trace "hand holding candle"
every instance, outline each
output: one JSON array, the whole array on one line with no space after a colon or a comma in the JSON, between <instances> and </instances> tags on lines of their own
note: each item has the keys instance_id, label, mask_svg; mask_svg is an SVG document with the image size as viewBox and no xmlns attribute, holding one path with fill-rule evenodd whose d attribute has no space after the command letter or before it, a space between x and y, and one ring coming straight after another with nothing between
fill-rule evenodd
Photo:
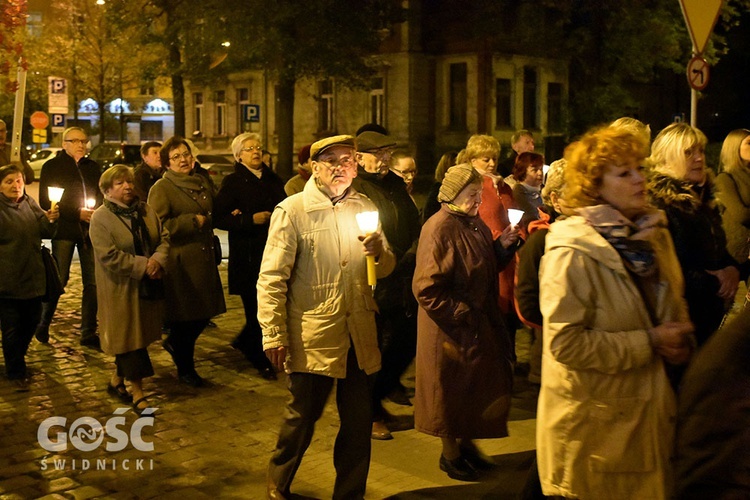
<instances>
[{"instance_id":1,"label":"hand holding candle","mask_svg":"<svg viewBox=\"0 0 750 500\"><path fill-rule=\"evenodd\" d=\"M372 211L370 212L363 212L356 214L357 223L361 231L363 231L368 236L377 231L378 225L378 211ZM375 255L366 255L368 283L371 286L375 286L377 281L375 263ZM366 238L360 238L364 240Z\"/></svg>"},{"instance_id":2,"label":"hand holding candle","mask_svg":"<svg viewBox=\"0 0 750 500\"><path fill-rule=\"evenodd\" d=\"M60 201L64 192L64 188L48 186L48 197L51 203L51 208L53 211L55 207Z\"/></svg>"}]
</instances>

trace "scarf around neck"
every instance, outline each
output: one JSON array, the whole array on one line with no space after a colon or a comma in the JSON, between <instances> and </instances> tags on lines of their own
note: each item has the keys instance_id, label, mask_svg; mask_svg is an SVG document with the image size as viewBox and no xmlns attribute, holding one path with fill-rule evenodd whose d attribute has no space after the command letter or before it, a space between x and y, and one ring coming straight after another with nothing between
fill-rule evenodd
<instances>
[{"instance_id":1,"label":"scarf around neck","mask_svg":"<svg viewBox=\"0 0 750 500\"><path fill-rule=\"evenodd\" d=\"M631 272L641 277L649 277L654 275L658 269L654 249L648 238L658 227L666 227L666 217L662 211L653 209L640 216L634 221L629 220L613 207L607 204L598 205L578 208L577 212L591 226L618 252L626 268Z\"/></svg>"},{"instance_id":2,"label":"scarf around neck","mask_svg":"<svg viewBox=\"0 0 750 500\"><path fill-rule=\"evenodd\" d=\"M129 206L124 205L113 200L105 195L104 206L120 219L123 223L130 231L133 237L135 255L146 256L150 256L153 252L151 248L151 240L145 220L145 203L136 200ZM125 222L125 218L130 221L130 226Z\"/></svg>"}]
</instances>

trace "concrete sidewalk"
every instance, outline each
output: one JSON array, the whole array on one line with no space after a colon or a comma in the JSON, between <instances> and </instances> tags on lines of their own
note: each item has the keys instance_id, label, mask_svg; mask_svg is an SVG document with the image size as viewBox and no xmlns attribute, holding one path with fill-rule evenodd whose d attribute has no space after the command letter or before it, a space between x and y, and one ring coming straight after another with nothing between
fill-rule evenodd
<instances>
[{"instance_id":1,"label":"concrete sidewalk","mask_svg":"<svg viewBox=\"0 0 750 500\"><path fill-rule=\"evenodd\" d=\"M243 357L228 346L245 321L238 297L227 296L228 312L214 320L219 328L208 328L199 339L196 348L197 371L211 383L207 388L193 389L177 384L176 372L169 356L157 342L149 349L157 376L146 381L145 390L158 411L152 425L143 425L141 449L153 442L153 450L138 451L137 431L125 442L120 432L97 434L94 419L104 427L117 408L128 408L105 391L114 363L111 357L79 345L80 270L76 261L72 267L68 292L62 299L52 328L49 346L33 340L27 358L32 374L31 392L18 393L5 378L0 379L0 495L4 498L172 498L182 500L200 498L265 498L265 470L275 443L282 412L288 393L284 375L276 382L264 381ZM395 432L393 441L374 441L367 498L514 498L520 490L533 455L536 390L518 377L509 438L481 441L479 446L502 466L477 484L454 481L438 469L440 439L414 432L410 408L386 403L406 430ZM329 403L291 489L294 493L317 498L330 498L334 483L332 449L338 425L335 405ZM57 433L68 433L66 450L54 452L43 449L37 434L60 443ZM118 428L128 434L138 417L129 408ZM39 432L40 424L52 416L66 418L63 424ZM219 268L226 284L226 260ZM107 444L111 449L124 442L122 451L107 451ZM104 440L96 447L96 438ZM407 385L414 380L404 377Z\"/></svg>"}]
</instances>

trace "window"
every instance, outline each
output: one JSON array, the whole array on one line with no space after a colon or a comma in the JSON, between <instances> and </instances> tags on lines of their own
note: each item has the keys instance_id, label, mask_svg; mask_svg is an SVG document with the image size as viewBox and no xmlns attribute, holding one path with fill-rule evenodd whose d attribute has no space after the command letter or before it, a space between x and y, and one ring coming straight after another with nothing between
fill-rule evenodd
<instances>
[{"instance_id":1,"label":"window","mask_svg":"<svg viewBox=\"0 0 750 500\"><path fill-rule=\"evenodd\" d=\"M449 127L452 129L465 130L467 127L467 63L456 63L450 65L449 84Z\"/></svg>"},{"instance_id":2,"label":"window","mask_svg":"<svg viewBox=\"0 0 750 500\"><path fill-rule=\"evenodd\" d=\"M511 105L512 101L511 90L511 80L498 78L496 81L495 95L496 111L496 115L495 128L512 128Z\"/></svg>"},{"instance_id":3,"label":"window","mask_svg":"<svg viewBox=\"0 0 750 500\"><path fill-rule=\"evenodd\" d=\"M375 123L380 125L384 125L384 108L385 104L384 93L385 92L384 85L384 78L380 77L376 77L371 80L370 93L370 123Z\"/></svg>"},{"instance_id":4,"label":"window","mask_svg":"<svg viewBox=\"0 0 750 500\"><path fill-rule=\"evenodd\" d=\"M249 104L249 88L237 88L237 115L238 119L237 128L238 131L246 132L250 131L250 126L249 122L245 122L245 119L243 111L244 110L243 106Z\"/></svg>"},{"instance_id":5,"label":"window","mask_svg":"<svg viewBox=\"0 0 750 500\"><path fill-rule=\"evenodd\" d=\"M563 85L560 83L548 83L548 89L547 93L548 99L547 104L548 132L563 132Z\"/></svg>"},{"instance_id":6,"label":"window","mask_svg":"<svg viewBox=\"0 0 750 500\"><path fill-rule=\"evenodd\" d=\"M215 92L216 118L216 122L215 135L220 136L227 135L226 124L226 93L223 89Z\"/></svg>"},{"instance_id":7,"label":"window","mask_svg":"<svg viewBox=\"0 0 750 500\"><path fill-rule=\"evenodd\" d=\"M141 141L147 141L151 140L156 141L163 141L163 132L162 134L163 125L162 121L158 120L150 121L141 121L140 128L140 135Z\"/></svg>"},{"instance_id":8,"label":"window","mask_svg":"<svg viewBox=\"0 0 750 500\"><path fill-rule=\"evenodd\" d=\"M194 120L194 132L203 132L203 93L199 92L193 94L193 98Z\"/></svg>"},{"instance_id":9,"label":"window","mask_svg":"<svg viewBox=\"0 0 750 500\"><path fill-rule=\"evenodd\" d=\"M536 68L529 66L524 66L524 72L523 95L523 129L538 129L537 96L537 91L538 87L537 80L537 72Z\"/></svg>"},{"instance_id":10,"label":"window","mask_svg":"<svg viewBox=\"0 0 750 500\"><path fill-rule=\"evenodd\" d=\"M140 86L140 95L145 96L151 96L155 95L155 88L153 84L154 83L145 83Z\"/></svg>"},{"instance_id":11,"label":"window","mask_svg":"<svg viewBox=\"0 0 750 500\"><path fill-rule=\"evenodd\" d=\"M331 131L335 130L334 121L334 104L333 83L331 79L319 81L319 131Z\"/></svg>"}]
</instances>

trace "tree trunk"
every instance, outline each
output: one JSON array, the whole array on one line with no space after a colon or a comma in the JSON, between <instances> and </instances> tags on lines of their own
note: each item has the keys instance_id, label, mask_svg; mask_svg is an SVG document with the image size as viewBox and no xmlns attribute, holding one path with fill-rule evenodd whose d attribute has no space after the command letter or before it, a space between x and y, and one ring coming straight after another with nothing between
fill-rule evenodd
<instances>
[{"instance_id":1,"label":"tree trunk","mask_svg":"<svg viewBox=\"0 0 750 500\"><path fill-rule=\"evenodd\" d=\"M185 117L185 101L184 96L185 92L184 83L181 71L181 54L176 42L169 45L169 59L172 70L172 78L171 76L173 98L174 114L174 135L184 137L186 128Z\"/></svg>"},{"instance_id":2,"label":"tree trunk","mask_svg":"<svg viewBox=\"0 0 750 500\"><path fill-rule=\"evenodd\" d=\"M282 179L286 180L293 177L295 152L294 149L294 113L295 85L296 81L294 77L288 74L280 76L278 84L277 104L276 113L276 128L278 136L278 144L277 173Z\"/></svg>"}]
</instances>

